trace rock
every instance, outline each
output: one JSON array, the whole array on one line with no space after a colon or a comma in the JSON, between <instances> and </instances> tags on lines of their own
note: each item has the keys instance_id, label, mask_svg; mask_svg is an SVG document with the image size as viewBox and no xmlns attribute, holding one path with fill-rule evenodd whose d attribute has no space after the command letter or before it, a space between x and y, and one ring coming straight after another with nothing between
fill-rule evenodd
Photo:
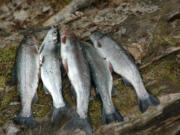
<instances>
[{"instance_id":1,"label":"rock","mask_svg":"<svg viewBox=\"0 0 180 135\"><path fill-rule=\"evenodd\" d=\"M14 16L15 19L21 21L25 21L29 16L27 12L28 11L22 10L14 12L13 16Z\"/></svg>"},{"instance_id":2,"label":"rock","mask_svg":"<svg viewBox=\"0 0 180 135\"><path fill-rule=\"evenodd\" d=\"M146 42L140 41L136 43L132 43L131 45L128 45L127 49L134 57L137 63L141 63L142 58L147 54Z\"/></svg>"},{"instance_id":3,"label":"rock","mask_svg":"<svg viewBox=\"0 0 180 135\"><path fill-rule=\"evenodd\" d=\"M7 123L3 126L4 131L5 129L6 135L16 135L17 132L21 130L15 126L12 122L9 122Z\"/></svg>"},{"instance_id":4,"label":"rock","mask_svg":"<svg viewBox=\"0 0 180 135\"><path fill-rule=\"evenodd\" d=\"M11 31L12 28L10 27L12 27L16 24L14 22L10 21L0 21L0 29L2 29L7 32L10 31Z\"/></svg>"},{"instance_id":5,"label":"rock","mask_svg":"<svg viewBox=\"0 0 180 135\"><path fill-rule=\"evenodd\" d=\"M140 13L152 13L160 9L159 8L159 7L155 5L148 5L142 4L144 5L137 4L136 3L134 7L130 7L131 11L135 14L139 12Z\"/></svg>"},{"instance_id":6,"label":"rock","mask_svg":"<svg viewBox=\"0 0 180 135\"><path fill-rule=\"evenodd\" d=\"M6 4L2 4L0 7L0 10L4 12L8 12L9 10L9 9Z\"/></svg>"},{"instance_id":7,"label":"rock","mask_svg":"<svg viewBox=\"0 0 180 135\"><path fill-rule=\"evenodd\" d=\"M50 10L52 8L49 6L44 6L42 10L42 12L46 12Z\"/></svg>"},{"instance_id":8,"label":"rock","mask_svg":"<svg viewBox=\"0 0 180 135\"><path fill-rule=\"evenodd\" d=\"M120 14L116 12L115 11L115 10L111 8L106 8L108 9L103 9L99 11L93 20L94 23L104 25L111 25L113 26L119 24L123 22L127 19L128 16L124 14Z\"/></svg>"},{"instance_id":9,"label":"rock","mask_svg":"<svg viewBox=\"0 0 180 135\"><path fill-rule=\"evenodd\" d=\"M13 4L14 3L18 6L22 4L22 3L26 1L24 0L13 0Z\"/></svg>"},{"instance_id":10,"label":"rock","mask_svg":"<svg viewBox=\"0 0 180 135\"><path fill-rule=\"evenodd\" d=\"M12 102L8 105L15 106L20 104L20 102Z\"/></svg>"}]
</instances>

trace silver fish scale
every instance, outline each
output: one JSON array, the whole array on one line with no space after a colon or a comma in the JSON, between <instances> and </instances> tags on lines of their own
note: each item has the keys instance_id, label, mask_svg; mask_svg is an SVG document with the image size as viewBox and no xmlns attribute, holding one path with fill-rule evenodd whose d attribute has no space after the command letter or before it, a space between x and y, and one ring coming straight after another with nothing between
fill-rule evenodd
<instances>
[{"instance_id":1,"label":"silver fish scale","mask_svg":"<svg viewBox=\"0 0 180 135\"><path fill-rule=\"evenodd\" d=\"M60 47L57 41L58 37L57 38L57 34L53 34L57 31L57 28L51 28L47 34L40 48L40 57L42 66L41 67L41 78L43 82L43 84L47 89L51 95L53 100L53 106L56 108L60 108L65 106L65 102L62 95L62 86L61 71L60 69L61 63L58 58L60 56L59 49Z\"/></svg>"},{"instance_id":2,"label":"silver fish scale","mask_svg":"<svg viewBox=\"0 0 180 135\"><path fill-rule=\"evenodd\" d=\"M77 98L77 113L79 114L80 118L86 118L87 116L88 106L89 102L90 88L90 77L89 68L87 63L85 59L81 49L80 44L76 39L69 37L68 37L65 44L61 42L61 54L63 61L64 67L66 63L68 66L68 76L76 92Z\"/></svg>"},{"instance_id":3,"label":"silver fish scale","mask_svg":"<svg viewBox=\"0 0 180 135\"><path fill-rule=\"evenodd\" d=\"M89 44L83 42L82 45L83 48L84 46L84 51L86 55L86 57L90 65L92 75L94 82L96 86L97 91L99 92L102 99L103 105L104 109L105 107L106 114L110 114L114 112L114 106L112 102L111 96L112 86L113 85L112 80L112 76L110 71L109 66L106 61L102 58L100 56L94 47L93 47Z\"/></svg>"},{"instance_id":4,"label":"silver fish scale","mask_svg":"<svg viewBox=\"0 0 180 135\"><path fill-rule=\"evenodd\" d=\"M38 86L39 74L39 55L36 53L34 52L38 52L37 46L33 45L34 46L29 46L25 44L27 43L22 43L24 44L21 44L19 49L18 50L16 63L17 67L16 68L18 84L18 88L20 92L22 108L21 110L21 114L19 114L23 117L27 117L31 116L31 105L32 99L36 92Z\"/></svg>"}]
</instances>

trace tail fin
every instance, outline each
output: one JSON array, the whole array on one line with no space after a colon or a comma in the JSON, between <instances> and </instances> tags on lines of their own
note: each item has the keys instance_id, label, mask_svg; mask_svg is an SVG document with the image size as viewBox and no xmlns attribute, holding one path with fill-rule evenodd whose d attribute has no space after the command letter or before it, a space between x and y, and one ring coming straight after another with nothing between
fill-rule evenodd
<instances>
[{"instance_id":1,"label":"tail fin","mask_svg":"<svg viewBox=\"0 0 180 135\"><path fill-rule=\"evenodd\" d=\"M106 114L104 108L102 111L102 123L104 124L108 124L114 121L120 122L123 121L123 118L120 113L119 113L117 109L116 108L114 112L110 114Z\"/></svg>"},{"instance_id":2,"label":"tail fin","mask_svg":"<svg viewBox=\"0 0 180 135\"><path fill-rule=\"evenodd\" d=\"M92 135L92 130L91 125L88 118L82 119L79 117L73 117L72 119L68 121L64 128L66 130L72 130L79 129L85 131L87 135Z\"/></svg>"},{"instance_id":3,"label":"tail fin","mask_svg":"<svg viewBox=\"0 0 180 135\"><path fill-rule=\"evenodd\" d=\"M38 124L34 119L32 115L29 117L23 117L19 115L13 119L13 122L18 125L25 125L29 127L30 128L35 128Z\"/></svg>"},{"instance_id":4,"label":"tail fin","mask_svg":"<svg viewBox=\"0 0 180 135\"><path fill-rule=\"evenodd\" d=\"M154 96L155 95L149 94L148 98L142 99L139 98L138 100L139 108L142 113L146 111L150 105L155 106L159 104L160 104L160 103L159 99Z\"/></svg>"},{"instance_id":5,"label":"tail fin","mask_svg":"<svg viewBox=\"0 0 180 135\"><path fill-rule=\"evenodd\" d=\"M51 120L52 126L54 126L58 125L59 122L63 116L66 116L71 117L71 114L72 116L75 112L72 107L68 104L67 103L64 107L60 107L60 108L53 107L53 110L51 116Z\"/></svg>"}]
</instances>

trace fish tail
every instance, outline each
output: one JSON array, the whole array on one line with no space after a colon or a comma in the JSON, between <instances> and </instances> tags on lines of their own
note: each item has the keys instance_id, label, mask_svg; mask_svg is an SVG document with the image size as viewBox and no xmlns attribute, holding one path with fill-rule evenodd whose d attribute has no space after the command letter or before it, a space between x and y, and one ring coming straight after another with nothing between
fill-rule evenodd
<instances>
[{"instance_id":1,"label":"fish tail","mask_svg":"<svg viewBox=\"0 0 180 135\"><path fill-rule=\"evenodd\" d=\"M148 97L144 99L138 98L138 100L139 108L142 113L146 111L150 105L155 106L159 104L160 104L160 102L158 98L153 95L149 93L149 96Z\"/></svg>"},{"instance_id":2,"label":"fish tail","mask_svg":"<svg viewBox=\"0 0 180 135\"><path fill-rule=\"evenodd\" d=\"M68 121L64 128L65 130L69 130L80 129L86 132L87 135L92 135L93 133L92 132L92 128L90 123L89 118L85 118L83 119L78 116L73 117L72 119Z\"/></svg>"},{"instance_id":3,"label":"fish tail","mask_svg":"<svg viewBox=\"0 0 180 135\"><path fill-rule=\"evenodd\" d=\"M105 110L103 107L102 114L102 123L104 124L108 124L114 121L118 122L122 122L123 121L123 117L122 116L116 108L115 108L114 112L110 114L106 114Z\"/></svg>"},{"instance_id":4,"label":"fish tail","mask_svg":"<svg viewBox=\"0 0 180 135\"><path fill-rule=\"evenodd\" d=\"M13 122L18 125L26 125L30 128L35 128L37 125L38 124L34 119L32 115L28 117L24 117L20 115L19 115L13 119Z\"/></svg>"},{"instance_id":5,"label":"fish tail","mask_svg":"<svg viewBox=\"0 0 180 135\"><path fill-rule=\"evenodd\" d=\"M63 116L69 116L70 118L70 115L74 113L74 111L72 107L68 104L67 103L64 107L60 107L60 108L53 107L53 110L51 116L51 122L52 126L56 126L60 120Z\"/></svg>"}]
</instances>

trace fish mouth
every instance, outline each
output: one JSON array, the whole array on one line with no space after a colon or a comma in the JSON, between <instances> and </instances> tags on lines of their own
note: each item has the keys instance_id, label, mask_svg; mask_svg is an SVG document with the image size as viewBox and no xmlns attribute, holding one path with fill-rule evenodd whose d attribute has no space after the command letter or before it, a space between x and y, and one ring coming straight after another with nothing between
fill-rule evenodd
<instances>
[{"instance_id":1,"label":"fish mouth","mask_svg":"<svg viewBox=\"0 0 180 135\"><path fill-rule=\"evenodd\" d=\"M91 41L95 40L99 40L103 38L104 36L105 35L99 32L95 32L91 34L90 37Z\"/></svg>"},{"instance_id":2,"label":"fish mouth","mask_svg":"<svg viewBox=\"0 0 180 135\"><path fill-rule=\"evenodd\" d=\"M64 43L65 45L67 38L71 38L74 37L72 38L76 37L74 33L75 32L72 32L68 30L63 30L65 31L61 31L61 39L62 43Z\"/></svg>"},{"instance_id":3,"label":"fish mouth","mask_svg":"<svg viewBox=\"0 0 180 135\"><path fill-rule=\"evenodd\" d=\"M35 46L33 45L38 44L37 41L36 37L33 35L26 35L23 42L27 43L25 44L29 46Z\"/></svg>"}]
</instances>

